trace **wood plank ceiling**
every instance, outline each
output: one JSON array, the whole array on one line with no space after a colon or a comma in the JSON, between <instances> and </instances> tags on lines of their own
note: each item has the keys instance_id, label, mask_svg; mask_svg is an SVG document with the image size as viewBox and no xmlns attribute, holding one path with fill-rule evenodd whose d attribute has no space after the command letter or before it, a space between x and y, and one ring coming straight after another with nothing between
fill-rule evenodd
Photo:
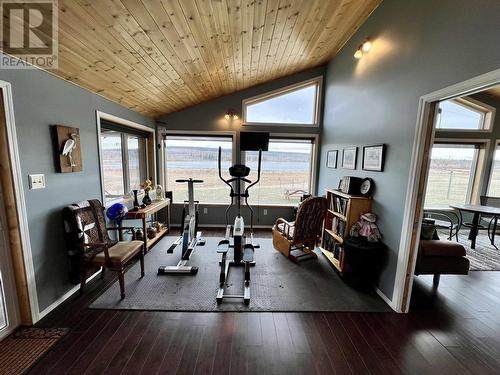
<instances>
[{"instance_id":1,"label":"wood plank ceiling","mask_svg":"<svg viewBox=\"0 0 500 375\"><path fill-rule=\"evenodd\" d=\"M59 2L59 68L51 72L129 108L152 117L178 110L204 101L322 64L333 57L379 4L380 0L143 0L64 0Z\"/></svg>"}]
</instances>

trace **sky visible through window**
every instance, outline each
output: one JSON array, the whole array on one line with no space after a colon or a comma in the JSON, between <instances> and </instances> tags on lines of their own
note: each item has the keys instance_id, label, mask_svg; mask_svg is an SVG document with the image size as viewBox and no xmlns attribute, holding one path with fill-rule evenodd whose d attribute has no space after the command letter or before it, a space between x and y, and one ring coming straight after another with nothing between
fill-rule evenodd
<instances>
[{"instance_id":1,"label":"sky visible through window","mask_svg":"<svg viewBox=\"0 0 500 375\"><path fill-rule=\"evenodd\" d=\"M315 121L314 117L316 104L316 94L317 84L311 84L311 85L300 89L267 99L257 103L247 105L246 114L246 122L253 123L270 123L293 124L313 124Z\"/></svg>"},{"instance_id":2,"label":"sky visible through window","mask_svg":"<svg viewBox=\"0 0 500 375\"><path fill-rule=\"evenodd\" d=\"M437 128L446 129L480 129L482 126L482 114L450 100L440 102L439 106L441 111L437 125Z\"/></svg>"}]
</instances>

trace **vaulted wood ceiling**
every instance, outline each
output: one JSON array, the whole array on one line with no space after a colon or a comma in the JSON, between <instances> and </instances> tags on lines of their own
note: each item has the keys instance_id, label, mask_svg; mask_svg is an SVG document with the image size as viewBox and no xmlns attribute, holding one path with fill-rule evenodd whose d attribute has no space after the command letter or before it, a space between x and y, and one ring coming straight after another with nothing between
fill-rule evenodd
<instances>
[{"instance_id":1,"label":"vaulted wood ceiling","mask_svg":"<svg viewBox=\"0 0 500 375\"><path fill-rule=\"evenodd\" d=\"M325 63L332 58L382 0L141 0L59 0L59 68L50 72L139 112L154 117L190 106L207 100Z\"/></svg>"}]
</instances>

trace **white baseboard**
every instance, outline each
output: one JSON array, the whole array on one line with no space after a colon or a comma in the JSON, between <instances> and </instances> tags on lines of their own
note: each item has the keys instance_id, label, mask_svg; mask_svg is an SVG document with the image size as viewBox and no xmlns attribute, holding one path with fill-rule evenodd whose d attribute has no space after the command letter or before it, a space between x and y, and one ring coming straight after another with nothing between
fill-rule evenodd
<instances>
[{"instance_id":1,"label":"white baseboard","mask_svg":"<svg viewBox=\"0 0 500 375\"><path fill-rule=\"evenodd\" d=\"M398 313L402 313L402 311L397 307L395 303L386 296L379 288L375 288L376 292L382 299L387 304L396 312Z\"/></svg>"},{"instance_id":2,"label":"white baseboard","mask_svg":"<svg viewBox=\"0 0 500 375\"><path fill-rule=\"evenodd\" d=\"M62 296L42 311L39 314L39 321L68 299L69 298L75 293L79 291L80 285L76 285L72 288ZM87 279L87 283L94 279L96 276L100 275L100 270L92 275L88 278Z\"/></svg>"}]
</instances>

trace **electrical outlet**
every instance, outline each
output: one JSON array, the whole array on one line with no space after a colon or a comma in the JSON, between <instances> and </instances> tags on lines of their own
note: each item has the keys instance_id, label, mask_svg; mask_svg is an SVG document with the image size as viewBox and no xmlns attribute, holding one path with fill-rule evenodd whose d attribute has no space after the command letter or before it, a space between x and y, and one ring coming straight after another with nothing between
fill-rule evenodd
<instances>
[{"instance_id":1,"label":"electrical outlet","mask_svg":"<svg viewBox=\"0 0 500 375\"><path fill-rule=\"evenodd\" d=\"M43 189L46 187L44 174L33 174L29 175L29 186L31 190L38 189Z\"/></svg>"},{"instance_id":2,"label":"electrical outlet","mask_svg":"<svg viewBox=\"0 0 500 375\"><path fill-rule=\"evenodd\" d=\"M265 217L268 213L268 210L266 209L263 210L263 214Z\"/></svg>"},{"instance_id":3,"label":"electrical outlet","mask_svg":"<svg viewBox=\"0 0 500 375\"><path fill-rule=\"evenodd\" d=\"M203 208L203 213L206 214L208 214L208 208L206 207Z\"/></svg>"}]
</instances>

